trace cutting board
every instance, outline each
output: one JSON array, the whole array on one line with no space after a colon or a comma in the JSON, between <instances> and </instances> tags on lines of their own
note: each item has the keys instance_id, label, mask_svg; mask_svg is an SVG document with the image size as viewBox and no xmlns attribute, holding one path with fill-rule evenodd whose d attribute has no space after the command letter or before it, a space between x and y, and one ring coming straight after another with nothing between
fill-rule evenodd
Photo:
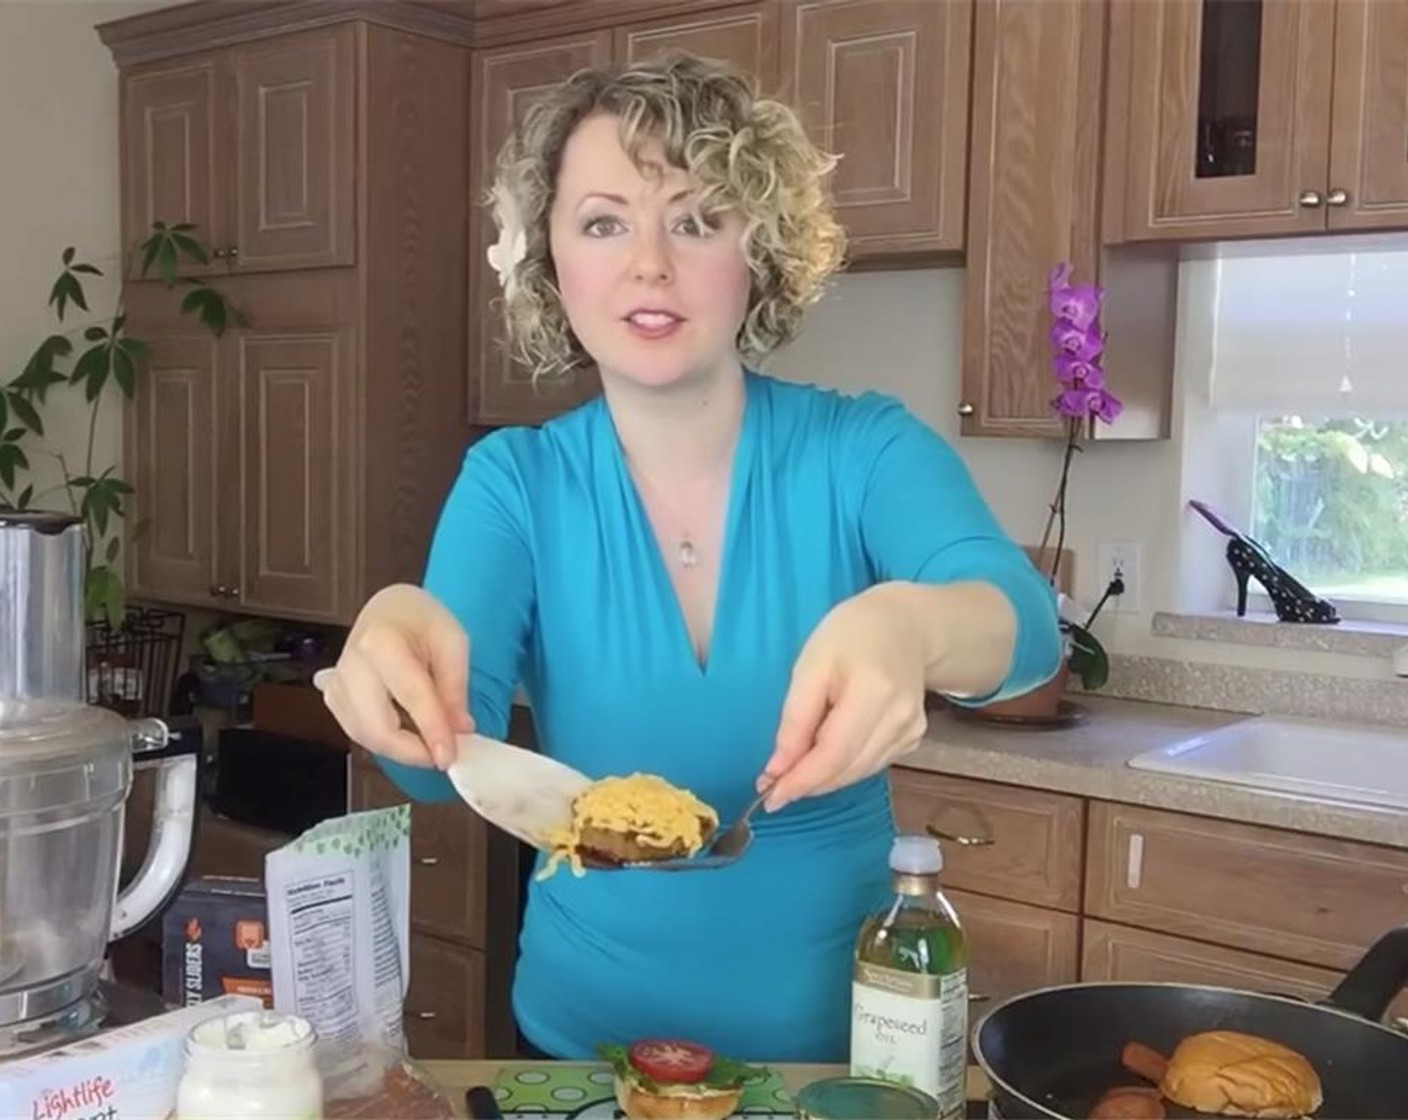
<instances>
[{"instance_id":1,"label":"cutting board","mask_svg":"<svg viewBox=\"0 0 1408 1120\"><path fill-rule=\"evenodd\" d=\"M615 1102L612 1069L604 1065L599 1067L545 1064L539 1066L516 1066L500 1074L493 1088L499 1107L505 1116L531 1116L542 1120L614 1120L621 1115ZM769 1069L766 1074L746 1081L737 1116L756 1118L795 1117L791 1099L779 1074Z\"/></svg>"}]
</instances>

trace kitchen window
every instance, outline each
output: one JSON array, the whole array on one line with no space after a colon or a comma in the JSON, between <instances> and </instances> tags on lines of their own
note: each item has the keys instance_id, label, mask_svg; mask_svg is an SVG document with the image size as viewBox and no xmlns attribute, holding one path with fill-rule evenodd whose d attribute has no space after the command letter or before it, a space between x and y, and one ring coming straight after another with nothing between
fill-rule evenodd
<instances>
[{"instance_id":1,"label":"kitchen window","mask_svg":"<svg viewBox=\"0 0 1408 1120\"><path fill-rule=\"evenodd\" d=\"M1254 417L1246 505L1252 536L1264 544L1275 561L1318 594L1332 599L1345 619L1408 623L1408 237L1388 238L1330 238L1321 243L1250 244L1234 248L1218 262L1208 402L1214 412ZM1251 609L1271 610L1264 593L1250 597Z\"/></svg>"}]
</instances>

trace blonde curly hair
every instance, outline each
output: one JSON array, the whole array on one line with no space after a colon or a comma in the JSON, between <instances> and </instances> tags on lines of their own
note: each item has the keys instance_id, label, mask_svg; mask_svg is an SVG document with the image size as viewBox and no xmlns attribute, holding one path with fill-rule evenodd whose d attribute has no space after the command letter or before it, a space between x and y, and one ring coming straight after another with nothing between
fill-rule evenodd
<instances>
[{"instance_id":1,"label":"blonde curly hair","mask_svg":"<svg viewBox=\"0 0 1408 1120\"><path fill-rule=\"evenodd\" d=\"M749 82L733 67L680 52L659 59L625 66L581 70L532 107L518 134L509 138L498 157L496 179L488 200L502 235L522 238L512 260L495 259L503 284L503 306L510 348L538 376L566 376L592 362L570 329L557 286L549 243L549 218L565 144L579 123L598 112L619 118L622 147L644 172L644 146L658 141L668 162L688 173L698 188L700 212L707 215L732 206L744 217L743 246L751 277L748 307L735 344L745 359L758 359L795 337L805 310L821 296L826 280L841 264L846 243L823 184L837 160L811 143L794 111L779 102L755 96Z\"/></svg>"}]
</instances>

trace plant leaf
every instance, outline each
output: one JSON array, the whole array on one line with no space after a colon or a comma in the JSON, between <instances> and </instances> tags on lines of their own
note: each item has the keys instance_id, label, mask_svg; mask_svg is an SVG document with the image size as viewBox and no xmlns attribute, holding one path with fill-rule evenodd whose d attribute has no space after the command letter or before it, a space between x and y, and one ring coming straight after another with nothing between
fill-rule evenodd
<instances>
[{"instance_id":1,"label":"plant leaf","mask_svg":"<svg viewBox=\"0 0 1408 1120\"><path fill-rule=\"evenodd\" d=\"M66 270L55 281L48 301L50 305L56 305L56 316L62 321L66 312L68 303L71 302L87 312L88 308L81 285L76 276L71 272Z\"/></svg>"},{"instance_id":2,"label":"plant leaf","mask_svg":"<svg viewBox=\"0 0 1408 1120\"><path fill-rule=\"evenodd\" d=\"M133 360L135 364L139 365L147 361L151 354L151 346L143 340L125 336L120 344Z\"/></svg>"},{"instance_id":3,"label":"plant leaf","mask_svg":"<svg viewBox=\"0 0 1408 1120\"><path fill-rule=\"evenodd\" d=\"M102 326L91 326L85 330L84 336L87 341L98 341L108 338L108 332Z\"/></svg>"},{"instance_id":4,"label":"plant leaf","mask_svg":"<svg viewBox=\"0 0 1408 1120\"><path fill-rule=\"evenodd\" d=\"M160 235L154 234L141 244L144 250L143 260L140 271L141 276L145 278L156 261L161 249L162 239Z\"/></svg>"},{"instance_id":5,"label":"plant leaf","mask_svg":"<svg viewBox=\"0 0 1408 1120\"><path fill-rule=\"evenodd\" d=\"M72 272L81 273L101 277L103 274L99 268L87 263L80 263L72 267Z\"/></svg>"},{"instance_id":6,"label":"plant leaf","mask_svg":"<svg viewBox=\"0 0 1408 1120\"><path fill-rule=\"evenodd\" d=\"M111 356L113 377L125 398L131 400L134 394L136 369L131 356L124 345L113 346Z\"/></svg>"},{"instance_id":7,"label":"plant leaf","mask_svg":"<svg viewBox=\"0 0 1408 1120\"><path fill-rule=\"evenodd\" d=\"M158 252L157 259L158 268L168 287L174 286L177 278L178 257L175 245L169 238L163 238Z\"/></svg>"},{"instance_id":8,"label":"plant leaf","mask_svg":"<svg viewBox=\"0 0 1408 1120\"><path fill-rule=\"evenodd\" d=\"M4 394L0 394L0 429L2 429L7 425L8 421L9 404L8 403L9 397Z\"/></svg>"},{"instance_id":9,"label":"plant leaf","mask_svg":"<svg viewBox=\"0 0 1408 1120\"><path fill-rule=\"evenodd\" d=\"M16 442L28 433L26 427L17 427L4 432L3 440L7 442Z\"/></svg>"},{"instance_id":10,"label":"plant leaf","mask_svg":"<svg viewBox=\"0 0 1408 1120\"><path fill-rule=\"evenodd\" d=\"M16 471L20 469L28 469L29 465L27 458L19 445L14 443L0 443L0 482L8 489L13 490L15 483Z\"/></svg>"},{"instance_id":11,"label":"plant leaf","mask_svg":"<svg viewBox=\"0 0 1408 1120\"><path fill-rule=\"evenodd\" d=\"M57 359L65 357L72 351L72 343L66 336L55 334L45 339L30 358L20 376L11 382L10 389L33 395L43 404L47 390L51 385L65 381L65 377L54 370L54 364Z\"/></svg>"},{"instance_id":12,"label":"plant leaf","mask_svg":"<svg viewBox=\"0 0 1408 1120\"><path fill-rule=\"evenodd\" d=\"M75 247L70 246L65 248L62 254L62 263L66 266L70 265L76 253Z\"/></svg>"},{"instance_id":13,"label":"plant leaf","mask_svg":"<svg viewBox=\"0 0 1408 1120\"><path fill-rule=\"evenodd\" d=\"M34 487L32 483L25 487L18 497L17 502L18 508L22 510L27 509L33 497Z\"/></svg>"},{"instance_id":14,"label":"plant leaf","mask_svg":"<svg viewBox=\"0 0 1408 1120\"><path fill-rule=\"evenodd\" d=\"M104 344L97 344L85 351L77 361L70 376L70 382L74 384L84 383L88 402L96 400L101 391L109 373L110 363L110 348Z\"/></svg>"},{"instance_id":15,"label":"plant leaf","mask_svg":"<svg viewBox=\"0 0 1408 1120\"><path fill-rule=\"evenodd\" d=\"M105 553L106 560L110 564L115 563L121 548L121 539L117 536L113 536L109 541Z\"/></svg>"},{"instance_id":16,"label":"plant leaf","mask_svg":"<svg viewBox=\"0 0 1408 1120\"><path fill-rule=\"evenodd\" d=\"M22 393L12 391L9 395L9 406L22 423L33 433L40 436L44 434L42 419L38 412Z\"/></svg>"},{"instance_id":17,"label":"plant leaf","mask_svg":"<svg viewBox=\"0 0 1408 1120\"><path fill-rule=\"evenodd\" d=\"M185 255L203 265L208 264L209 260L204 248L199 241L183 232L173 232L172 239L178 247Z\"/></svg>"}]
</instances>

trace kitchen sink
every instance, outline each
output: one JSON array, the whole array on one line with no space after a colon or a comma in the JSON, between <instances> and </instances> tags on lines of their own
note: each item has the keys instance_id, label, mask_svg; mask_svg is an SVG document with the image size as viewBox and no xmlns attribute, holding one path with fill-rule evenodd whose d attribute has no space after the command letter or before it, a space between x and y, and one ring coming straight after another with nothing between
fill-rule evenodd
<instances>
[{"instance_id":1,"label":"kitchen sink","mask_svg":"<svg viewBox=\"0 0 1408 1120\"><path fill-rule=\"evenodd\" d=\"M1133 768L1259 788L1325 800L1334 800L1408 811L1408 731L1374 726L1330 723L1294 717L1257 716L1135 756L1127 764Z\"/></svg>"}]
</instances>

